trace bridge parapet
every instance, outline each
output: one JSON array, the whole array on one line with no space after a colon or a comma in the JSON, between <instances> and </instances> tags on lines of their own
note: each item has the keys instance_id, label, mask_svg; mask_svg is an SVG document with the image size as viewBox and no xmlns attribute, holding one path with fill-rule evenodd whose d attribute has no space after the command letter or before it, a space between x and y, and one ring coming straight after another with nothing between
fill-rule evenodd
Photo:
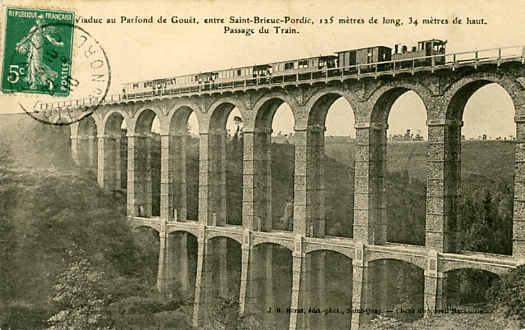
<instances>
[{"instance_id":1,"label":"bridge parapet","mask_svg":"<svg viewBox=\"0 0 525 330\"><path fill-rule=\"evenodd\" d=\"M417 72L432 72L445 69L454 70L462 67L469 66L476 69L480 66L489 64L500 65L507 62L518 62L522 64L525 62L525 51L523 46L508 47L471 51L449 54L427 56L402 60L387 61L372 64L372 70L368 69L371 65L356 65L320 70L310 70L307 74L295 75L295 79L289 79L290 74L273 74L270 80L259 78L245 78L225 83L214 84L213 88L205 88L202 84L181 88L174 88L161 91L126 94L108 95L103 101L96 97L76 100L71 100L41 104L39 111L53 110L65 107L69 108L86 107L101 104L113 104L132 103L142 100L160 100L173 97L183 97L202 96L225 93L245 92L249 90L270 89L275 87L282 88L289 86L297 86L301 84L329 83L333 81L341 81L351 79L360 80L368 77L377 78L381 76L394 76L405 73L413 74ZM424 66L415 64L420 61L427 61L431 64ZM387 70L381 69L386 66L391 68Z\"/></svg>"}]
</instances>

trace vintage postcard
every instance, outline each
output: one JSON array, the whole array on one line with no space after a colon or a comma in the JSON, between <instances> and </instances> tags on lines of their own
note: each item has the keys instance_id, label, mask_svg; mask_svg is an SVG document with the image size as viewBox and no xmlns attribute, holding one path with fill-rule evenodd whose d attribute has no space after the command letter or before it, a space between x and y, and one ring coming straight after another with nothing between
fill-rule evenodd
<instances>
[{"instance_id":1,"label":"vintage postcard","mask_svg":"<svg viewBox=\"0 0 525 330\"><path fill-rule=\"evenodd\" d=\"M524 329L525 319L525 107L525 1L498 1L268 0L249 2L234 0L196 1L44 1L0 0L0 329L385 329Z\"/></svg>"}]
</instances>

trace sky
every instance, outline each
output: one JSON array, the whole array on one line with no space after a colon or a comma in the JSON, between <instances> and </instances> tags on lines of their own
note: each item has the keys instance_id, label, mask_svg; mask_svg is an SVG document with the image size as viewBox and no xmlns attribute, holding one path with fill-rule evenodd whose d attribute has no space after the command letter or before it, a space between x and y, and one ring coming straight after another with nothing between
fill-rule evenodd
<instances>
[{"instance_id":1,"label":"sky","mask_svg":"<svg viewBox=\"0 0 525 330\"><path fill-rule=\"evenodd\" d=\"M3 0L3 6L35 8L60 8L73 10L80 20L77 24L95 38L106 53L111 67L111 82L109 94L120 93L123 83L280 61L333 53L337 51L379 45L392 47L396 44L414 45L418 40L435 38L448 40L447 53L525 45L525 1L519 0L454 1L450 0L432 1L327 0L323 1L273 0L251 2L218 0L196 1L78 1L74 2L56 1L23 1ZM469 101L465 110L463 133L467 138L485 135L492 137L515 135L513 106L509 96L498 86L489 85L479 90ZM389 116L389 134L402 134L408 129L426 136L426 116L422 102L414 92L407 92L396 101ZM355 136L353 117L350 106L343 100L338 100L328 112L326 135ZM275 33L273 24L229 24L230 17L241 19L256 16L270 19L277 18L311 19L314 24L278 24L284 28L294 28L300 33L294 34ZM35 102L38 96L0 94L0 113L20 112L19 102ZM276 113L273 127L274 133L281 131L285 134L293 130L293 120L289 111L284 107ZM253 28L255 33L249 36L241 33L224 33L227 27L231 29ZM363 19L365 24L339 24L338 19ZM136 18L152 18L155 23L129 23ZM199 22L184 24L170 22L175 17ZM465 24L467 19L484 19L487 24ZM224 23L206 24L205 19L224 19ZM401 20L402 25L382 24L384 20ZM103 24L87 23L90 18L103 20ZM258 30L263 26L271 31L267 34L259 34ZM455 18L460 18L464 24L451 24ZM377 18L379 24L368 24L372 18ZM335 20L330 24L320 24L320 20L330 21ZM431 20L434 24L423 24L423 19ZM449 24L440 24L435 22L447 19ZM410 19L418 21L418 25L409 24ZM166 23L157 23L161 17L166 19ZM113 17L117 23L106 23ZM75 73L75 60L72 67ZM191 121L189 126L196 127Z\"/></svg>"}]
</instances>

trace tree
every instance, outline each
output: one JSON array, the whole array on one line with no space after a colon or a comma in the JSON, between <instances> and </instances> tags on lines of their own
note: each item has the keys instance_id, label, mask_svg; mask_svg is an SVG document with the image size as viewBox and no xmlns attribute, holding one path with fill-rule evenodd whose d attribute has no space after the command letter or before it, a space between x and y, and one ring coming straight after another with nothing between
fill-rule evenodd
<instances>
[{"instance_id":1,"label":"tree","mask_svg":"<svg viewBox=\"0 0 525 330\"><path fill-rule=\"evenodd\" d=\"M108 293L109 282L104 273L96 270L85 260L72 263L59 277L57 285L53 286L54 296L53 300L57 302L61 307L61 311L48 320L53 326L48 330L73 330L71 329L93 330L110 329L110 321L107 310L111 297Z\"/></svg>"},{"instance_id":2,"label":"tree","mask_svg":"<svg viewBox=\"0 0 525 330\"><path fill-rule=\"evenodd\" d=\"M458 225L458 242L461 249L491 253L508 254L512 254L512 238L513 194L511 184L501 181L488 187L477 187L472 194L467 194L463 198L460 204L460 215Z\"/></svg>"},{"instance_id":3,"label":"tree","mask_svg":"<svg viewBox=\"0 0 525 330\"><path fill-rule=\"evenodd\" d=\"M237 127L236 131L233 138L238 139L240 134L242 130L241 126L243 123L242 118L238 116L235 116L233 120L234 120L234 122Z\"/></svg>"},{"instance_id":4,"label":"tree","mask_svg":"<svg viewBox=\"0 0 525 330\"><path fill-rule=\"evenodd\" d=\"M269 330L269 328L263 324L263 322L256 318L254 315L246 316L239 313L239 304L237 300L235 300L233 294L230 298L226 298L215 296L212 298L212 302L210 314L210 322L204 326L204 329L209 330Z\"/></svg>"}]
</instances>

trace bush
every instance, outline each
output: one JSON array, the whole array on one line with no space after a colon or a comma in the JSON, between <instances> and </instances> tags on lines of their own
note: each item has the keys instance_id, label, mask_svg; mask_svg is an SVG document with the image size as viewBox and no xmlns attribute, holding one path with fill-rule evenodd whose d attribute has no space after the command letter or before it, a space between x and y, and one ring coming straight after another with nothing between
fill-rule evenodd
<instances>
[{"instance_id":1,"label":"bush","mask_svg":"<svg viewBox=\"0 0 525 330\"><path fill-rule=\"evenodd\" d=\"M217 296L214 296L210 305L211 309L208 313L210 317L210 322L204 326L204 329L209 330L269 330L270 328L266 327L261 320L260 320L254 315L243 315L239 313L239 302L232 297L228 299Z\"/></svg>"},{"instance_id":2,"label":"bush","mask_svg":"<svg viewBox=\"0 0 525 330\"><path fill-rule=\"evenodd\" d=\"M182 302L180 298L165 298L160 296L154 297L144 297L134 296L127 298L121 300L115 303L111 308L114 313L123 314L134 314L138 313L147 314L152 314L167 311L172 311L177 309L182 306Z\"/></svg>"},{"instance_id":3,"label":"bush","mask_svg":"<svg viewBox=\"0 0 525 330\"><path fill-rule=\"evenodd\" d=\"M379 315L379 316L371 321L372 326L370 330L402 330L406 329L403 323L393 318L386 317Z\"/></svg>"},{"instance_id":4,"label":"bush","mask_svg":"<svg viewBox=\"0 0 525 330\"><path fill-rule=\"evenodd\" d=\"M155 314L128 314L118 315L115 319L114 328L117 330L169 330L173 329L182 330L195 330L188 321L188 316L178 311L168 311Z\"/></svg>"},{"instance_id":5,"label":"bush","mask_svg":"<svg viewBox=\"0 0 525 330\"><path fill-rule=\"evenodd\" d=\"M138 284L131 280L120 277L117 281L113 279L113 283L121 283L120 289L113 291L114 297L113 302L109 307L109 312L111 316L112 324L115 329L123 329L127 330L138 329L142 330L147 329L155 330L164 329L192 329L189 323L192 313L182 313L181 311L188 308L179 308L181 307L192 304L193 300L175 289L169 297L158 293L154 287L150 287Z\"/></svg>"},{"instance_id":6,"label":"bush","mask_svg":"<svg viewBox=\"0 0 525 330\"><path fill-rule=\"evenodd\" d=\"M520 327L525 327L525 265L523 265L503 276L502 277L498 285L493 286L487 293L487 298L491 301L491 305L494 309L495 318L504 321L508 324L513 323Z\"/></svg>"},{"instance_id":7,"label":"bush","mask_svg":"<svg viewBox=\"0 0 525 330\"><path fill-rule=\"evenodd\" d=\"M53 316L48 321L54 325L48 330L90 329L94 330L109 329L109 322L107 307L111 298L107 293L109 284L107 277L104 273L96 270L85 260L70 264L67 270L60 275L58 282L53 288L55 295L53 299L61 306L61 311Z\"/></svg>"}]
</instances>

